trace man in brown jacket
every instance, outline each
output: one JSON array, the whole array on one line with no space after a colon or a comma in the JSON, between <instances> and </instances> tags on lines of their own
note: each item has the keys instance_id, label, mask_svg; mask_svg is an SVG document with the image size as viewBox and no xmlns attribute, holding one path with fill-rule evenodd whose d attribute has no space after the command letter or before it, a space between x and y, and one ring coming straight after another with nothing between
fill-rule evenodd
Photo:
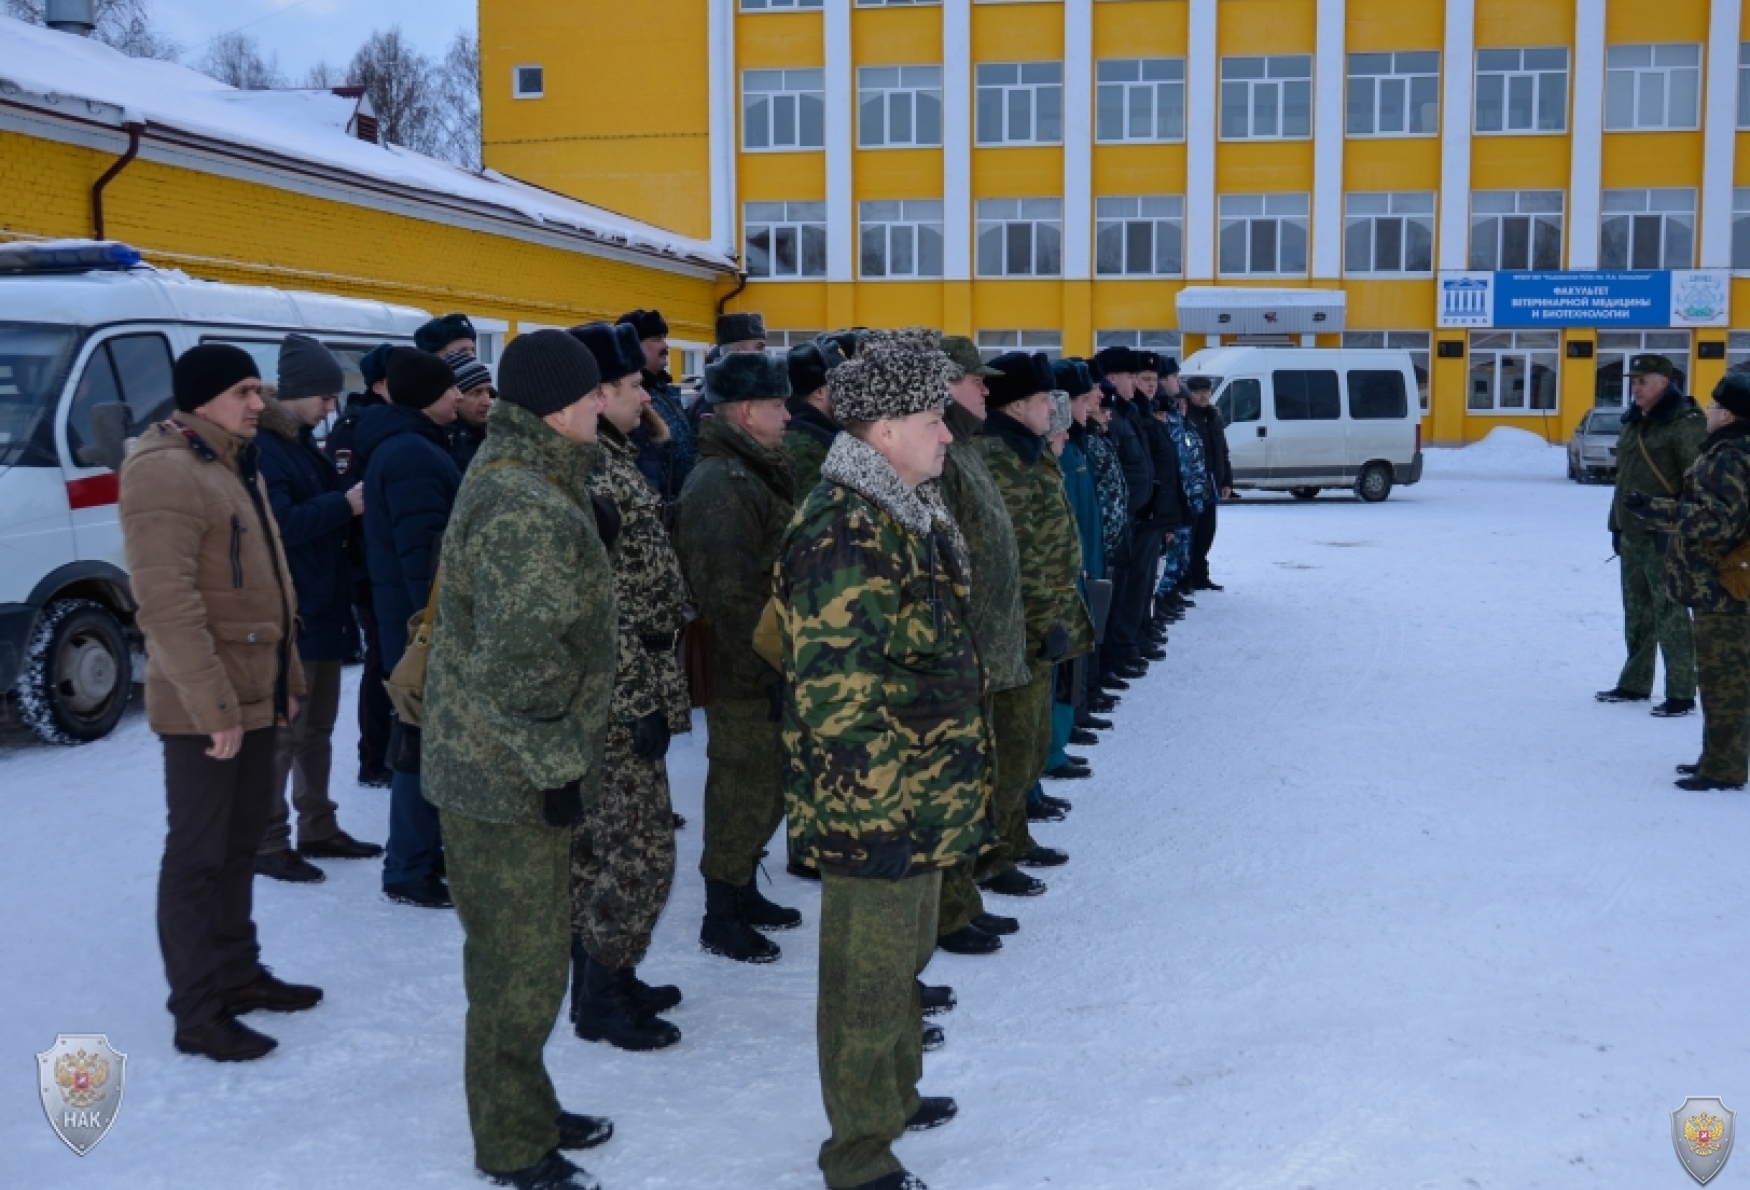
<instances>
[{"instance_id":1,"label":"man in brown jacket","mask_svg":"<svg viewBox=\"0 0 1750 1190\"><path fill-rule=\"evenodd\" d=\"M249 354L229 345L203 344L182 355L174 369L175 415L143 432L121 470L120 515L129 570L148 656L146 693L148 721L163 741L168 804L168 832L158 889L158 927L178 1050L223 1061L259 1059L278 1044L234 1019L252 1010L297 1011L317 1004L321 989L283 983L262 967L252 914L253 860L265 832L274 791L276 726L293 721L305 686L295 644L296 599L264 484L257 473L254 439L263 408L258 372Z\"/></svg>"}]
</instances>

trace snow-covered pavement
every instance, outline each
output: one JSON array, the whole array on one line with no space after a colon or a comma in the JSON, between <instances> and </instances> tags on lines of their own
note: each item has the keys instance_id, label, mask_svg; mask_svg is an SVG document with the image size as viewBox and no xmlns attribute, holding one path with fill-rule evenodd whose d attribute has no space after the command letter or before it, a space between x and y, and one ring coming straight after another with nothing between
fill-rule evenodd
<instances>
[{"instance_id":1,"label":"snow-covered pavement","mask_svg":"<svg viewBox=\"0 0 1750 1190\"><path fill-rule=\"evenodd\" d=\"M995 958L938 957L925 978L959 989L945 1049L926 1058L925 1092L959 1098L958 1121L900 1142L899 1155L937 1190L1684 1186L1667 1114L1691 1093L1750 1107L1744 860L1750 846L1750 796L1677 792L1671 766L1697 754L1700 720L1657 721L1640 705L1595 704L1622 661L1615 574L1604 524L1608 489L1567 483L1561 450L1497 440L1465 451L1431 451L1427 481L1372 507L1330 494L1311 504L1255 495L1222 510L1214 592L1174 631L1169 661L1132 689L1092 759L1096 778L1059 787L1076 811L1038 834L1074 857L1039 900L992 904L1025 923ZM228 1068L173 1053L152 914L163 804L156 744L136 710L113 739L75 751L37 747L10 730L0 744L6 827L0 839L0 1186L198 1189L476 1187L461 1087L460 932L453 917L384 903L374 863L331 863L320 887L257 883L265 958L284 977L323 984L328 1000L307 1014L254 1020L283 1043L266 1061ZM773 896L806 914L773 967L738 967L698 950L701 735L674 751L682 873L645 974L684 987L680 1047L634 1056L555 1032L548 1058L567 1106L614 1117L617 1138L583 1158L611 1190L800 1190L820 1186L814 1156L825 1133L812 1044L818 891L773 867ZM36 1098L34 1055L62 1032L102 1032L129 1057L125 1106L109 1138L81 1160L52 1134ZM387 793L341 788L342 823L366 839L385 835ZM1750 1156L1738 1156L1716 1185L1750 1184Z\"/></svg>"}]
</instances>

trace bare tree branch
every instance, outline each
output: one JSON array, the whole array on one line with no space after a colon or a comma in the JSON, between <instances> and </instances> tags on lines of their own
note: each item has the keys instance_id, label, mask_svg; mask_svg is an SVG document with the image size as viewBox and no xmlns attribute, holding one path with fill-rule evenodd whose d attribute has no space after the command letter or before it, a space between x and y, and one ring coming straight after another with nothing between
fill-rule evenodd
<instances>
[{"instance_id":1,"label":"bare tree branch","mask_svg":"<svg viewBox=\"0 0 1750 1190\"><path fill-rule=\"evenodd\" d=\"M210 43L197 69L222 82L242 90L263 90L287 86L287 80L278 68L277 56L271 61L263 57L255 40L239 32L229 32L216 37Z\"/></svg>"}]
</instances>

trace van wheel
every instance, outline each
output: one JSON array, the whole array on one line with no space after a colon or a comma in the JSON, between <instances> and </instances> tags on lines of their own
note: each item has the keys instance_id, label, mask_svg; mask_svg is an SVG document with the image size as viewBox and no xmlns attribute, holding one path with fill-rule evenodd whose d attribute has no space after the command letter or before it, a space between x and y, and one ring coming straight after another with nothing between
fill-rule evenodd
<instances>
[{"instance_id":1,"label":"van wheel","mask_svg":"<svg viewBox=\"0 0 1750 1190\"><path fill-rule=\"evenodd\" d=\"M27 660L18 682L20 717L38 738L48 743L73 745L101 739L113 730L127 705L131 686L131 658L121 625L114 613L102 604L88 599L66 599L51 604L44 612L31 639Z\"/></svg>"},{"instance_id":2,"label":"van wheel","mask_svg":"<svg viewBox=\"0 0 1750 1190\"><path fill-rule=\"evenodd\" d=\"M1304 486L1290 489L1290 492L1293 497L1300 500L1311 500L1317 497L1321 489L1317 487Z\"/></svg>"},{"instance_id":3,"label":"van wheel","mask_svg":"<svg viewBox=\"0 0 1750 1190\"><path fill-rule=\"evenodd\" d=\"M1388 497L1392 489L1393 481L1390 469L1384 464L1375 462L1365 467L1356 481L1355 490L1358 498L1365 502L1375 503L1383 501Z\"/></svg>"}]
</instances>

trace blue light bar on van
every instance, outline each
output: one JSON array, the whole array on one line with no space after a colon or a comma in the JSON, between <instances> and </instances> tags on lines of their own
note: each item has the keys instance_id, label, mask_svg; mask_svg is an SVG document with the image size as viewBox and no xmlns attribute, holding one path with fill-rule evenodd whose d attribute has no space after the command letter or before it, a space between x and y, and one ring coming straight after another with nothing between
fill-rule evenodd
<instances>
[{"instance_id":1,"label":"blue light bar on van","mask_svg":"<svg viewBox=\"0 0 1750 1190\"><path fill-rule=\"evenodd\" d=\"M142 256L137 249L116 241L70 240L21 242L0 245L0 274L85 272L95 270L122 271L139 264Z\"/></svg>"}]
</instances>

